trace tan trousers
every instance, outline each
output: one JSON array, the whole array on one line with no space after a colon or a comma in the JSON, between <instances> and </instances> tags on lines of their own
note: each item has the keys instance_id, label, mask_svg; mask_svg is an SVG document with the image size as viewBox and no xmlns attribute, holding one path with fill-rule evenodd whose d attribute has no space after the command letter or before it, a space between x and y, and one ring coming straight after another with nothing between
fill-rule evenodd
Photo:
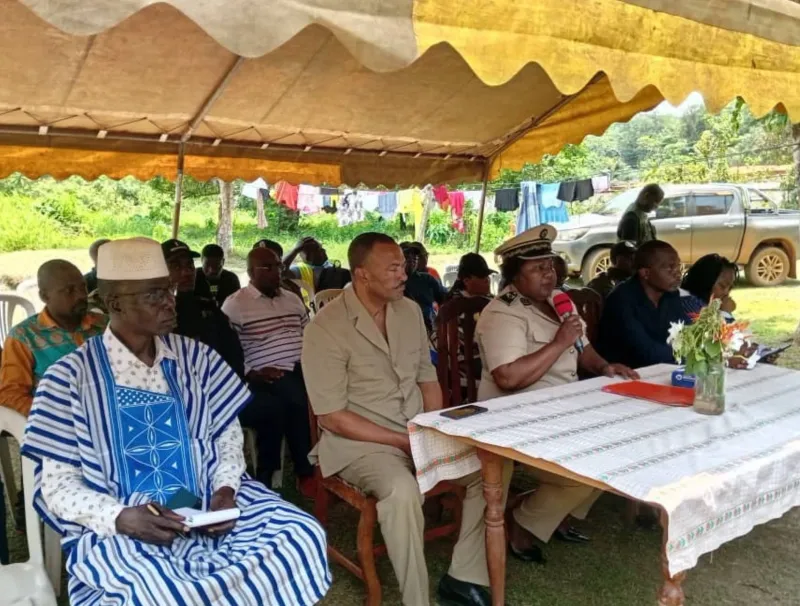
<instances>
[{"instance_id":1,"label":"tan trousers","mask_svg":"<svg viewBox=\"0 0 800 606\"><path fill-rule=\"evenodd\" d=\"M547 543L562 521L569 515L579 519L585 519L591 507L603 492L601 491L545 471L526 467L526 472L533 475L539 483L539 488L532 494L526 497L513 512L514 520L541 541Z\"/></svg>"},{"instance_id":2,"label":"tan trousers","mask_svg":"<svg viewBox=\"0 0 800 606\"><path fill-rule=\"evenodd\" d=\"M375 453L356 460L339 473L341 478L377 498L377 516L390 559L400 586L403 604L407 606L426 606L430 604L428 573L424 556L424 520L422 505L424 500L413 472L411 459L403 454ZM480 473L475 473L454 482L466 487L466 497L463 505L462 522L458 541L455 546L449 574L458 580L488 586L489 582L485 548L484 501Z\"/></svg>"}]
</instances>

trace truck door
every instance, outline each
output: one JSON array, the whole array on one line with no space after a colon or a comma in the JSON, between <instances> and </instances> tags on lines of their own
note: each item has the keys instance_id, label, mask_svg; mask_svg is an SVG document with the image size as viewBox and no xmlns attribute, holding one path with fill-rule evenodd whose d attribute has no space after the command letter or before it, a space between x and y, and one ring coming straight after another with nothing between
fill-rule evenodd
<instances>
[{"instance_id":1,"label":"truck door","mask_svg":"<svg viewBox=\"0 0 800 606\"><path fill-rule=\"evenodd\" d=\"M656 230L658 240L665 240L676 249L683 263L689 263L691 258L692 228L688 210L690 197L689 193L676 193L666 195L651 219Z\"/></svg>"},{"instance_id":2,"label":"truck door","mask_svg":"<svg viewBox=\"0 0 800 606\"><path fill-rule=\"evenodd\" d=\"M745 219L743 209L733 190L720 189L713 191L700 191L694 192L690 206L692 229L692 264L705 255L715 253L732 260L736 260L744 230Z\"/></svg>"}]
</instances>

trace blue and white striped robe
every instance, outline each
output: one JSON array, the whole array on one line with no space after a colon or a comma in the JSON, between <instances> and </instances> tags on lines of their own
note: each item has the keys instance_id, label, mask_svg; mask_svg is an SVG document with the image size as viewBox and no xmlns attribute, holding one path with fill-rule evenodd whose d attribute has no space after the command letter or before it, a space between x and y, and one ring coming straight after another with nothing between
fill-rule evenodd
<instances>
[{"instance_id":1,"label":"blue and white striped robe","mask_svg":"<svg viewBox=\"0 0 800 606\"><path fill-rule=\"evenodd\" d=\"M37 462L34 504L41 517L63 535L62 545L68 554L69 594L71 605L97 605L244 604L309 605L319 602L332 582L327 562L325 533L315 519L246 476L235 499L242 514L231 533L217 539L194 532L186 538L176 538L171 547L155 546L121 535L102 538L85 527L58 518L48 510L41 493L42 457L46 457L79 468L87 486L131 506L158 500L140 492L125 495L118 450L115 446L112 407L117 405L116 390L101 336L94 338L50 367L39 384L28 422L22 453ZM161 337L178 361L166 357L161 365L171 389L185 409L186 422L175 438L188 440L198 489L206 509L211 499L211 483L219 457L215 441L251 398L246 386L212 349L194 340L176 335Z\"/></svg>"}]
</instances>

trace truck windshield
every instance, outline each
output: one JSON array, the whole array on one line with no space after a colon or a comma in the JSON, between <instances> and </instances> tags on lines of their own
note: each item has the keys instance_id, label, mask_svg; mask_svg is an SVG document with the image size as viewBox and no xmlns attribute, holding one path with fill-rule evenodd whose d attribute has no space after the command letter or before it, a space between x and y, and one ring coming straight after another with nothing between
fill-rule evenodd
<instances>
[{"instance_id":1,"label":"truck windshield","mask_svg":"<svg viewBox=\"0 0 800 606\"><path fill-rule=\"evenodd\" d=\"M612 198L598 214L610 216L620 215L625 212L630 205L635 201L642 188L634 188Z\"/></svg>"}]
</instances>

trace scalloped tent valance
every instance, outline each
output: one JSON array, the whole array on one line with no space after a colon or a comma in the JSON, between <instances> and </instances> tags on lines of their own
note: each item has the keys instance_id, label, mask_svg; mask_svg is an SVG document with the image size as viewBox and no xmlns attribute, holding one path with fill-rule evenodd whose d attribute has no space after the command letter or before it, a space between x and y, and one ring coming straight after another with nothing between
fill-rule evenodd
<instances>
[{"instance_id":1,"label":"scalloped tent valance","mask_svg":"<svg viewBox=\"0 0 800 606\"><path fill-rule=\"evenodd\" d=\"M0 177L19 170L32 177L43 175L177 176L179 148L184 150L184 172L199 177L288 179L307 183L397 185L481 180L488 165L492 174L530 162L667 100L678 104L693 90L700 91L713 111L742 95L757 115L779 106L800 120L800 5L788 0L521 0L466 2L459 0L401 0L365 3L357 0L176 0L163 3L141 0L0 0Z\"/></svg>"}]
</instances>

